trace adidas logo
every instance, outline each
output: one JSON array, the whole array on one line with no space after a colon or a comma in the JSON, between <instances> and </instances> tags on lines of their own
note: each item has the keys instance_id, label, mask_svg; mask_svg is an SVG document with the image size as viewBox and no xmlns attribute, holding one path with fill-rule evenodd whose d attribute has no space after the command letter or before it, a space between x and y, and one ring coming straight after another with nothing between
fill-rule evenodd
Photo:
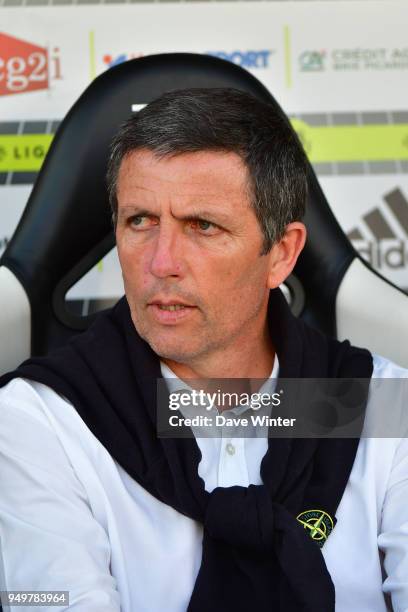
<instances>
[{"instance_id":1,"label":"adidas logo","mask_svg":"<svg viewBox=\"0 0 408 612\"><path fill-rule=\"evenodd\" d=\"M400 189L397 188L383 196L384 206L377 207L363 215L361 225L349 231L347 235L360 255L373 267L381 270L385 268L392 270L397 270L408 266L408 201Z\"/></svg>"}]
</instances>

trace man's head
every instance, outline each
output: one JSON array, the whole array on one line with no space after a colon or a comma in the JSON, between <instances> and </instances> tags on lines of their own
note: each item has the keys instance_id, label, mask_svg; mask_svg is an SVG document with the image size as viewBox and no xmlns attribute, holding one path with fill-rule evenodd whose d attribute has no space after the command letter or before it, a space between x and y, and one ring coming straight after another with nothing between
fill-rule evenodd
<instances>
[{"instance_id":1,"label":"man's head","mask_svg":"<svg viewBox=\"0 0 408 612\"><path fill-rule=\"evenodd\" d=\"M113 142L108 174L108 185L125 288L134 323L139 334L147 340L156 353L166 360L196 366L205 361L219 363L231 353L251 345L259 348L267 335L265 318L269 289L277 286L289 275L304 244L305 230L300 221L304 213L307 187L305 156L297 138L286 121L273 108L240 91L228 89L193 89L171 92L154 101L126 122ZM188 307L181 310L165 310L168 304L183 303Z\"/></svg>"},{"instance_id":2,"label":"man's head","mask_svg":"<svg viewBox=\"0 0 408 612\"><path fill-rule=\"evenodd\" d=\"M120 165L124 157L133 150L145 148L155 152L158 157L201 151L213 151L234 152L240 156L248 171L248 188L252 205L264 236L262 254L267 253L275 242L281 238L288 223L300 220L304 217L307 187L305 155L297 137L286 118L276 112L275 108L241 91L227 88L200 89L196 88L170 92L153 101L124 124L113 142L108 172L108 187L114 222L117 211L117 182Z\"/></svg>"}]
</instances>

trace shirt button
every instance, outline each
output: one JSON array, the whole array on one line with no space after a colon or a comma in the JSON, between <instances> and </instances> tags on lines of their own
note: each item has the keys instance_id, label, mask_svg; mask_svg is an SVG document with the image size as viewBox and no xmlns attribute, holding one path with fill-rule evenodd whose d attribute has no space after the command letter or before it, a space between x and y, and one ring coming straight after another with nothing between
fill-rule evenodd
<instances>
[{"instance_id":1,"label":"shirt button","mask_svg":"<svg viewBox=\"0 0 408 612\"><path fill-rule=\"evenodd\" d=\"M229 443L226 446L226 450L229 455L234 455L235 453L235 446L233 444Z\"/></svg>"}]
</instances>

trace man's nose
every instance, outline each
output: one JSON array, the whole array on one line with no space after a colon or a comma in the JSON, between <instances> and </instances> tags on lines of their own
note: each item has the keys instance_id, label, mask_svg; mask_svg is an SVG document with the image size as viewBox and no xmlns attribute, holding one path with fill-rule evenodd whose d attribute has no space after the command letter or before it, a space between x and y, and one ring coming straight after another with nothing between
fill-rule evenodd
<instances>
[{"instance_id":1,"label":"man's nose","mask_svg":"<svg viewBox=\"0 0 408 612\"><path fill-rule=\"evenodd\" d=\"M183 271L182 252L183 244L182 233L179 228L173 225L161 225L153 242L151 256L150 267L150 271L155 277L162 278L172 276L180 276Z\"/></svg>"}]
</instances>

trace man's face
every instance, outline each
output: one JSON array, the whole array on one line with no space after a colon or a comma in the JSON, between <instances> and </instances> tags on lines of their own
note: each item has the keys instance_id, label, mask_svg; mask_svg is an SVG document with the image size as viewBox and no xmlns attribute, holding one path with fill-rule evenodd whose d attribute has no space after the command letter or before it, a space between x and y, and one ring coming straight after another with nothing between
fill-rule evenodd
<instances>
[{"instance_id":1,"label":"man's face","mask_svg":"<svg viewBox=\"0 0 408 612\"><path fill-rule=\"evenodd\" d=\"M247 171L239 156L233 153L203 151L159 159L150 150L139 150L128 155L121 164L118 180L118 215L116 237L126 294L137 333L148 342L156 354L168 360L193 366L204 362L209 358L227 356L229 350L236 350L261 337L265 329L265 320L269 291L267 284L268 270L268 256L260 256L264 236L250 204ZM184 308L171 305L184 304Z\"/></svg>"}]
</instances>

